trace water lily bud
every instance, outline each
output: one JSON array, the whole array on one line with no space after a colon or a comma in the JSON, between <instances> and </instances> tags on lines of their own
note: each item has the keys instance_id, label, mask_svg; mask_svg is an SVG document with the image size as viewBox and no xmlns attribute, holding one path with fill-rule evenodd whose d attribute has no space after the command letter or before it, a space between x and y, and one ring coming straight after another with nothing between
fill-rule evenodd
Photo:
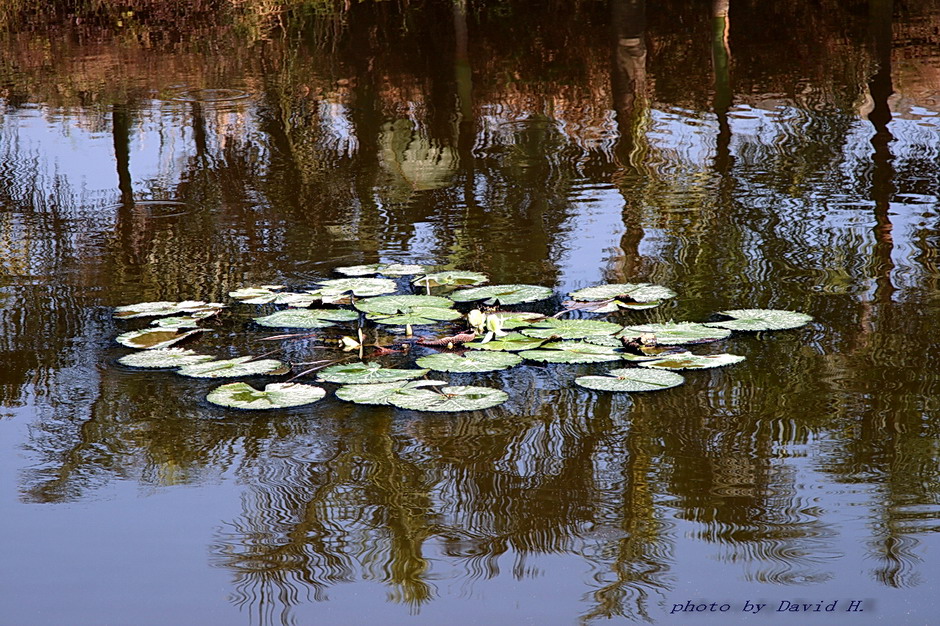
<instances>
[{"instance_id":1,"label":"water lily bud","mask_svg":"<svg viewBox=\"0 0 940 626\"><path fill-rule=\"evenodd\" d=\"M472 309L468 314L468 321L470 325L475 328L482 329L483 326L486 319L486 316L478 309Z\"/></svg>"}]
</instances>

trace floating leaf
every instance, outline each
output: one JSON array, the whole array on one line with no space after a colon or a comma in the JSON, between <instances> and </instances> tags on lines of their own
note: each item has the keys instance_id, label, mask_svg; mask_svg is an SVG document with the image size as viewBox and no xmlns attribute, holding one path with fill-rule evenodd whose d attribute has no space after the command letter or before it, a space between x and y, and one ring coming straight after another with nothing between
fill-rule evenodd
<instances>
[{"instance_id":1,"label":"floating leaf","mask_svg":"<svg viewBox=\"0 0 940 626\"><path fill-rule=\"evenodd\" d=\"M125 366L139 368L172 368L214 360L214 356L198 354L192 350L175 348L158 349L146 350L132 353L120 358L118 362Z\"/></svg>"},{"instance_id":2,"label":"floating leaf","mask_svg":"<svg viewBox=\"0 0 940 626\"><path fill-rule=\"evenodd\" d=\"M618 333L617 337L638 337L644 334L654 334L657 345L668 345L697 344L718 341L729 336L731 331L718 328L711 328L703 324L684 322L676 323L671 322L660 324L651 324L625 327L622 332Z\"/></svg>"},{"instance_id":3,"label":"floating leaf","mask_svg":"<svg viewBox=\"0 0 940 626\"><path fill-rule=\"evenodd\" d=\"M508 399L508 394L500 390L485 387L469 386L444 386L438 392L425 389L407 389L391 395L388 400L390 404L400 408L419 411L452 412L469 411L487 409L502 403Z\"/></svg>"},{"instance_id":4,"label":"floating leaf","mask_svg":"<svg viewBox=\"0 0 940 626\"><path fill-rule=\"evenodd\" d=\"M183 301L179 302L163 301L155 301L117 307L114 311L114 317L120 319L128 319L142 317L158 317L188 313L210 311L214 312L227 306L221 303L210 303L202 301Z\"/></svg>"},{"instance_id":5,"label":"floating leaf","mask_svg":"<svg viewBox=\"0 0 940 626\"><path fill-rule=\"evenodd\" d=\"M397 290L397 285L394 280L383 278L346 278L318 281L319 289L307 292L320 297L340 296L349 292L358 297L375 296L382 294L393 293Z\"/></svg>"},{"instance_id":6,"label":"floating leaf","mask_svg":"<svg viewBox=\"0 0 940 626\"><path fill-rule=\"evenodd\" d=\"M516 355L503 352L470 352L463 355L444 353L430 355L418 358L416 362L418 366L427 368L437 371L443 371L463 373L469 373L494 371L508 368L522 363L522 359Z\"/></svg>"},{"instance_id":7,"label":"floating leaf","mask_svg":"<svg viewBox=\"0 0 940 626\"><path fill-rule=\"evenodd\" d=\"M204 331L204 329L195 329L180 333L178 328L149 328L122 333L115 340L122 345L132 348L150 350L169 347L193 335Z\"/></svg>"},{"instance_id":8,"label":"floating leaf","mask_svg":"<svg viewBox=\"0 0 940 626\"><path fill-rule=\"evenodd\" d=\"M744 360L744 356L728 354L704 355L695 355L688 352L684 352L657 359L638 363L641 367L658 368L673 370L690 369L702 369L718 367L734 364Z\"/></svg>"},{"instance_id":9,"label":"floating leaf","mask_svg":"<svg viewBox=\"0 0 940 626\"><path fill-rule=\"evenodd\" d=\"M547 299L553 295L552 289L540 286L519 284L511 284L509 285L493 285L460 290L449 295L453 300L459 302L469 302L483 300L486 305L509 305Z\"/></svg>"},{"instance_id":10,"label":"floating leaf","mask_svg":"<svg viewBox=\"0 0 940 626\"><path fill-rule=\"evenodd\" d=\"M336 396L343 400L360 404L383 405L390 404L389 400L391 396L401 392L427 386L442 386L448 384L444 381L426 380L418 380L416 381L401 381L386 383L356 384L340 387L336 392Z\"/></svg>"},{"instance_id":11,"label":"floating leaf","mask_svg":"<svg viewBox=\"0 0 940 626\"><path fill-rule=\"evenodd\" d=\"M174 316L157 319L151 322L151 326L162 328L180 329L181 328L197 328L200 320L209 315L191 315L189 316ZM214 310L213 312L209 314L214 314Z\"/></svg>"},{"instance_id":12,"label":"floating leaf","mask_svg":"<svg viewBox=\"0 0 940 626\"><path fill-rule=\"evenodd\" d=\"M542 314L531 312L496 311L498 312L487 313L487 317L495 317L501 320L503 330L513 330L522 327L529 326L535 322L546 318L546 316Z\"/></svg>"},{"instance_id":13,"label":"floating leaf","mask_svg":"<svg viewBox=\"0 0 940 626\"><path fill-rule=\"evenodd\" d=\"M387 382L409 380L420 377L427 373L428 369L396 369L384 368L377 363L358 362L357 363L332 365L318 372L318 379L326 382L346 384L357 384Z\"/></svg>"},{"instance_id":14,"label":"floating leaf","mask_svg":"<svg viewBox=\"0 0 940 626\"><path fill-rule=\"evenodd\" d=\"M435 296L401 295L399 296L383 296L362 300L356 303L356 308L367 313L369 319L381 324L394 325L403 325L410 324L414 325L431 324L441 321L448 321L460 318L460 313L452 308L453 302L447 298Z\"/></svg>"},{"instance_id":15,"label":"floating leaf","mask_svg":"<svg viewBox=\"0 0 940 626\"><path fill-rule=\"evenodd\" d=\"M253 356L244 356L226 360L219 360L189 365L180 368L177 373L187 377L206 378L238 377L263 374L278 375L288 372L290 367L279 361L272 359L253 360Z\"/></svg>"},{"instance_id":16,"label":"floating leaf","mask_svg":"<svg viewBox=\"0 0 940 626\"><path fill-rule=\"evenodd\" d=\"M336 268L335 271L346 276L369 276L377 274L382 274L388 276L399 276L419 274L428 270L423 265L405 264L389 264L377 263L373 264L341 267Z\"/></svg>"},{"instance_id":17,"label":"floating leaf","mask_svg":"<svg viewBox=\"0 0 940 626\"><path fill-rule=\"evenodd\" d=\"M229 292L229 296L239 300L244 304L279 304L297 307L305 307L311 305L317 298L308 293L278 292L283 286L272 285L268 286L244 288Z\"/></svg>"},{"instance_id":18,"label":"floating leaf","mask_svg":"<svg viewBox=\"0 0 940 626\"><path fill-rule=\"evenodd\" d=\"M576 300L587 301L619 300L624 302L651 303L661 300L675 297L676 293L670 289L665 287L648 283L631 284L626 282L616 284L607 284L580 289L570 293L569 296Z\"/></svg>"},{"instance_id":19,"label":"floating leaf","mask_svg":"<svg viewBox=\"0 0 940 626\"><path fill-rule=\"evenodd\" d=\"M455 286L481 285L489 281L487 276L477 272L453 270L434 273L419 277L413 280L413 283L422 287Z\"/></svg>"},{"instance_id":20,"label":"floating leaf","mask_svg":"<svg viewBox=\"0 0 940 626\"><path fill-rule=\"evenodd\" d=\"M668 371L631 368L610 370L605 376L584 376L576 378L575 383L585 388L602 391L633 392L662 390L680 385L684 382L684 376Z\"/></svg>"},{"instance_id":21,"label":"floating leaf","mask_svg":"<svg viewBox=\"0 0 940 626\"><path fill-rule=\"evenodd\" d=\"M254 318L255 322L262 326L280 328L321 328L335 326L334 322L345 322L357 320L358 316L357 312L341 309L286 309L261 317Z\"/></svg>"},{"instance_id":22,"label":"floating leaf","mask_svg":"<svg viewBox=\"0 0 940 626\"><path fill-rule=\"evenodd\" d=\"M584 341L591 344L615 348L619 348L623 347L623 342L617 337L609 335L595 335L593 336L585 337Z\"/></svg>"},{"instance_id":23,"label":"floating leaf","mask_svg":"<svg viewBox=\"0 0 940 626\"><path fill-rule=\"evenodd\" d=\"M623 329L620 325L597 320L577 319L566 319L546 318L521 331L525 335L532 337L545 338L558 337L564 339L578 339L600 335L612 335Z\"/></svg>"},{"instance_id":24,"label":"floating leaf","mask_svg":"<svg viewBox=\"0 0 940 626\"><path fill-rule=\"evenodd\" d=\"M520 333L510 333L503 337L486 342L476 341L466 343L465 346L477 350L504 351L514 352L518 351L536 349L544 343L545 339L530 337L524 335Z\"/></svg>"},{"instance_id":25,"label":"floating leaf","mask_svg":"<svg viewBox=\"0 0 940 626\"><path fill-rule=\"evenodd\" d=\"M615 361L622 359L622 353L611 347L595 345L581 341L559 341L545 344L539 349L525 351L518 354L525 359L554 363L590 363Z\"/></svg>"},{"instance_id":26,"label":"floating leaf","mask_svg":"<svg viewBox=\"0 0 940 626\"><path fill-rule=\"evenodd\" d=\"M809 315L797 312L784 310L756 309L746 309L742 310L729 310L719 312L733 319L710 323L706 326L717 327L737 331L761 331L790 329L802 326L810 322L813 318Z\"/></svg>"},{"instance_id":27,"label":"floating leaf","mask_svg":"<svg viewBox=\"0 0 940 626\"><path fill-rule=\"evenodd\" d=\"M220 406L239 409L258 410L294 407L313 403L325 397L325 390L313 385L294 383L274 383L266 385L262 392L243 382L236 382L219 386L210 392L206 399L210 402Z\"/></svg>"}]
</instances>

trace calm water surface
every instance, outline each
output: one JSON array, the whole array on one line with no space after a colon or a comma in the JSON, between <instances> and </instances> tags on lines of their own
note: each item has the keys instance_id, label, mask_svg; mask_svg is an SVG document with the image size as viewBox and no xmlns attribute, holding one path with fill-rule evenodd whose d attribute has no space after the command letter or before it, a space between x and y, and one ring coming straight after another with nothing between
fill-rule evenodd
<instances>
[{"instance_id":1,"label":"calm water surface","mask_svg":"<svg viewBox=\"0 0 940 626\"><path fill-rule=\"evenodd\" d=\"M940 544L938 445L940 406L940 6L933 2L655 3L611 2L469 2L302 4L279 14L221 3L180 16L153 2L125 12L0 14L0 583L0 624L415 624L738 623L746 603L768 605L747 623L936 624ZM121 367L115 336L137 325L112 319L112 307L146 300L221 299L238 287L276 283L307 289L339 266L378 262L420 263L485 272L495 282L532 283L568 291L608 281L659 283L680 294L657 309L612 315L618 323L705 319L721 309L760 307L802 310L816 321L796 331L734 336L713 348L748 357L733 368L688 373L685 386L653 394L601 394L573 386L574 377L606 367L553 365L453 377L458 383L495 385L510 392L510 402L482 413L428 414L347 404L331 396L311 407L251 415L215 409L203 399L213 383ZM253 307L236 305L192 347L231 356L268 350ZM296 363L325 358L307 342L292 342L283 355ZM670 614L688 601L730 606L725 614ZM832 612L778 613L781 602L837 604ZM384 365L408 365L411 356L380 357Z\"/></svg>"}]
</instances>

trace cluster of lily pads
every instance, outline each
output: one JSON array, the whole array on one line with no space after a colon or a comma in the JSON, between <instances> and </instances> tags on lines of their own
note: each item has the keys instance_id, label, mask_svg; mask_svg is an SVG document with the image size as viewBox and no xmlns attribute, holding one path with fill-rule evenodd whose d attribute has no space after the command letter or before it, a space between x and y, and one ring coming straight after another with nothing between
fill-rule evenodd
<instances>
[{"instance_id":1,"label":"cluster of lily pads","mask_svg":"<svg viewBox=\"0 0 940 626\"><path fill-rule=\"evenodd\" d=\"M515 310L516 306L554 298L551 288L524 284L491 285L483 273L456 270L433 272L421 265L373 264L337 268L346 278L319 280L313 289L292 293L279 284L248 287L228 293L239 305L275 305L275 312L252 318L257 326L294 331L266 339L320 339L326 347L359 354L318 362L318 367L297 372L298 366L271 358L247 356L224 359L173 346L209 330L199 324L222 313L229 304L203 301L147 302L115 308L115 319L156 318L148 327L122 333L115 339L122 345L140 350L118 359L127 367L173 369L184 377L228 379L260 375L293 377L258 389L244 382L229 382L210 391L206 400L219 406L243 409L266 409L307 405L327 396L324 387L294 381L315 371L318 382L340 384L335 393L342 400L363 404L388 405L418 411L468 411L493 407L509 399L504 391L490 387L458 385L428 378L429 372L474 373L503 370L526 362L568 364L628 362L634 366L611 369L605 375L577 376L575 384L588 389L613 392L635 392L667 389L685 382L677 371L725 366L745 359L733 354L694 354L683 346L722 341L734 331L764 331L797 328L813 319L802 313L781 310L749 309L719 311L717 321L624 325L584 316L655 307L676 295L670 288L646 283L601 284L572 292L555 315ZM393 352L414 354L416 345L428 353L415 359L413 368L389 369L366 358ZM388 331L391 342L366 345L362 328L370 326ZM321 330L343 324L358 324L357 330L336 340ZM449 323L451 334L425 331L415 338L413 326L432 327ZM457 306L474 307L464 314Z\"/></svg>"}]
</instances>

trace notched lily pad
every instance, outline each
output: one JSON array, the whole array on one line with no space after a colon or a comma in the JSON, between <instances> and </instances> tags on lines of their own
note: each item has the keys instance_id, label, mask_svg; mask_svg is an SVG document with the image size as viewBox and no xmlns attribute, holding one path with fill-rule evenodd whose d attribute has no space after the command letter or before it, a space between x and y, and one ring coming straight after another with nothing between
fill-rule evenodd
<instances>
[{"instance_id":1,"label":"notched lily pad","mask_svg":"<svg viewBox=\"0 0 940 626\"><path fill-rule=\"evenodd\" d=\"M509 305L548 299L554 294L551 288L533 285L517 284L493 285L460 290L452 293L450 297L457 302L470 302L483 300L485 305Z\"/></svg>"},{"instance_id":2,"label":"notched lily pad","mask_svg":"<svg viewBox=\"0 0 940 626\"><path fill-rule=\"evenodd\" d=\"M269 286L242 288L228 293L228 295L244 304L278 304L296 307L307 307L318 299L309 293L281 292L284 286L274 285Z\"/></svg>"},{"instance_id":3,"label":"notched lily pad","mask_svg":"<svg viewBox=\"0 0 940 626\"><path fill-rule=\"evenodd\" d=\"M359 315L355 312L343 309L285 309L266 316L254 318L255 322L265 327L284 328L321 328L334 326L336 322L347 322L357 320Z\"/></svg>"},{"instance_id":4,"label":"notched lily pad","mask_svg":"<svg viewBox=\"0 0 940 626\"><path fill-rule=\"evenodd\" d=\"M637 363L642 367L674 370L715 368L733 364L745 360L744 356L728 354L702 355L695 355L688 352L684 352L653 360L649 360Z\"/></svg>"},{"instance_id":5,"label":"notched lily pad","mask_svg":"<svg viewBox=\"0 0 940 626\"><path fill-rule=\"evenodd\" d=\"M616 361L622 359L622 353L615 348L587 343L583 341L558 341L545 344L539 349L520 352L519 356L531 360L553 363L591 363Z\"/></svg>"},{"instance_id":6,"label":"notched lily pad","mask_svg":"<svg viewBox=\"0 0 940 626\"><path fill-rule=\"evenodd\" d=\"M661 286L648 283L631 284L626 282L616 284L607 284L583 288L570 293L569 296L575 300L588 301L618 300L626 304L633 303L653 303L661 300L675 297L676 293L671 289Z\"/></svg>"},{"instance_id":7,"label":"notched lily pad","mask_svg":"<svg viewBox=\"0 0 940 626\"><path fill-rule=\"evenodd\" d=\"M453 270L424 275L413 280L413 284L423 287L456 286L481 285L489 281L487 276L477 272Z\"/></svg>"},{"instance_id":8,"label":"notched lily pad","mask_svg":"<svg viewBox=\"0 0 940 626\"><path fill-rule=\"evenodd\" d=\"M344 384L357 384L391 382L415 379L424 375L429 371L425 369L398 369L384 368L377 363L359 362L355 363L334 365L319 371L317 378L321 381Z\"/></svg>"},{"instance_id":9,"label":"notched lily pad","mask_svg":"<svg viewBox=\"0 0 940 626\"><path fill-rule=\"evenodd\" d=\"M721 340L731 335L729 330L710 327L703 324L684 322L677 323L669 322L661 324L650 324L625 327L617 336L630 338L650 334L655 335L655 342L659 345L675 345L708 343Z\"/></svg>"},{"instance_id":10,"label":"notched lily pad","mask_svg":"<svg viewBox=\"0 0 940 626\"><path fill-rule=\"evenodd\" d=\"M417 380L415 381L401 381L385 383L357 384L346 385L336 390L336 396L343 400L359 404L378 405L386 405L390 404L389 400L393 395L407 391L429 386L445 386L447 382L432 380Z\"/></svg>"},{"instance_id":11,"label":"notched lily pad","mask_svg":"<svg viewBox=\"0 0 940 626\"><path fill-rule=\"evenodd\" d=\"M123 333L116 337L117 342L127 347L138 349L151 350L165 348L180 342L187 338L205 330L198 328L182 332L177 328L147 328Z\"/></svg>"},{"instance_id":12,"label":"notched lily pad","mask_svg":"<svg viewBox=\"0 0 940 626\"><path fill-rule=\"evenodd\" d=\"M671 371L631 368L609 370L606 376L584 376L576 378L575 383L580 386L593 390L623 392L633 392L662 390L680 385L684 382L684 377Z\"/></svg>"},{"instance_id":13,"label":"notched lily pad","mask_svg":"<svg viewBox=\"0 0 940 626\"><path fill-rule=\"evenodd\" d=\"M488 313L487 315L499 318L502 330L514 330L523 327L529 326L536 322L546 318L546 316L540 313L528 312L497 311Z\"/></svg>"},{"instance_id":14,"label":"notched lily pad","mask_svg":"<svg viewBox=\"0 0 940 626\"><path fill-rule=\"evenodd\" d=\"M732 310L720 311L719 314L732 318L732 319L705 324L710 327L717 327L737 331L749 331L753 332L762 331L791 329L800 327L814 320L810 315L798 312L783 310L757 309L746 309L742 310Z\"/></svg>"},{"instance_id":15,"label":"notched lily pad","mask_svg":"<svg viewBox=\"0 0 940 626\"><path fill-rule=\"evenodd\" d=\"M319 289L307 291L312 295L328 299L350 293L358 297L366 297L394 293L397 289L397 285L394 280L383 278L344 278L318 281Z\"/></svg>"},{"instance_id":16,"label":"notched lily pad","mask_svg":"<svg viewBox=\"0 0 940 626\"><path fill-rule=\"evenodd\" d=\"M454 303L447 298L435 296L401 295L399 296L381 296L359 301L355 305L357 309L367 313L367 318L380 324L393 325L423 325L458 319L462 315L452 307Z\"/></svg>"},{"instance_id":17,"label":"notched lily pad","mask_svg":"<svg viewBox=\"0 0 940 626\"><path fill-rule=\"evenodd\" d=\"M622 330L622 326L613 323L596 320L578 319L564 319L546 318L521 331L525 335L530 337L545 338L558 337L564 339L579 339L601 335L612 335Z\"/></svg>"},{"instance_id":18,"label":"notched lily pad","mask_svg":"<svg viewBox=\"0 0 940 626\"><path fill-rule=\"evenodd\" d=\"M407 389L391 395L388 400L390 404L399 408L419 411L442 412L455 412L481 410L493 407L505 402L508 398L508 394L500 390L491 388L474 386L446 386L434 391L423 389Z\"/></svg>"},{"instance_id":19,"label":"notched lily pad","mask_svg":"<svg viewBox=\"0 0 940 626\"><path fill-rule=\"evenodd\" d=\"M199 354L192 350L177 348L163 348L135 352L120 358L117 362L129 367L154 369L179 367L214 360L215 356Z\"/></svg>"},{"instance_id":20,"label":"notched lily pad","mask_svg":"<svg viewBox=\"0 0 940 626\"><path fill-rule=\"evenodd\" d=\"M465 373L485 372L505 369L522 363L523 359L516 355L503 352L470 352L463 355L444 353L429 355L417 359L417 365L437 371L443 371Z\"/></svg>"},{"instance_id":21,"label":"notched lily pad","mask_svg":"<svg viewBox=\"0 0 940 626\"><path fill-rule=\"evenodd\" d=\"M326 394L325 390L319 387L307 384L291 383L274 383L266 385L263 390L259 390L243 382L236 382L219 386L210 392L206 399L210 402L222 407L253 410L261 410L294 407L313 403L323 398Z\"/></svg>"},{"instance_id":22,"label":"notched lily pad","mask_svg":"<svg viewBox=\"0 0 940 626\"><path fill-rule=\"evenodd\" d=\"M529 337L520 333L514 332L509 333L502 337L485 342L479 340L463 344L467 347L476 350L501 351L515 352L525 350L537 349L547 340L534 337Z\"/></svg>"},{"instance_id":23,"label":"notched lily pad","mask_svg":"<svg viewBox=\"0 0 940 626\"><path fill-rule=\"evenodd\" d=\"M116 307L112 316L119 319L127 319L143 317L158 317L208 311L214 312L218 309L224 308L226 304L200 301L182 301L178 302L166 301L154 301Z\"/></svg>"},{"instance_id":24,"label":"notched lily pad","mask_svg":"<svg viewBox=\"0 0 940 626\"><path fill-rule=\"evenodd\" d=\"M421 265L390 263L392 264L377 263L363 265L339 267L335 269L336 272L347 276L371 276L376 274L380 274L388 276L401 276L418 274L426 272L427 268Z\"/></svg>"},{"instance_id":25,"label":"notched lily pad","mask_svg":"<svg viewBox=\"0 0 940 626\"><path fill-rule=\"evenodd\" d=\"M256 375L280 375L288 372L291 368L280 361L272 359L265 359L253 360L253 356L244 356L231 359L211 361L189 365L180 368L177 372L183 376L199 378L214 378L237 377Z\"/></svg>"},{"instance_id":26,"label":"notched lily pad","mask_svg":"<svg viewBox=\"0 0 940 626\"><path fill-rule=\"evenodd\" d=\"M197 328L199 321L215 314L219 310L214 310L209 312L195 313L191 315L183 316L175 316L159 318L151 322L151 326L155 326L161 328Z\"/></svg>"}]
</instances>

